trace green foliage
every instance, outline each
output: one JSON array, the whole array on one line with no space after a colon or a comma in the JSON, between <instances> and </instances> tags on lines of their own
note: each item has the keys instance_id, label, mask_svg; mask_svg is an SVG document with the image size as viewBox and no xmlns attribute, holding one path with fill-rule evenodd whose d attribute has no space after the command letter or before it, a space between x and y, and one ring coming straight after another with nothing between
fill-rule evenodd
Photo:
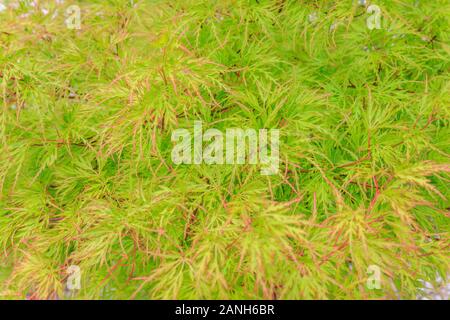
<instances>
[{"instance_id":1,"label":"green foliage","mask_svg":"<svg viewBox=\"0 0 450 320\"><path fill-rule=\"evenodd\" d=\"M160 298L207 299L325 299L416 298L421 280L431 281L449 272L449 114L449 1L427 1L373 0L382 10L382 29L369 30L365 24L369 14L355 1L234 0L130 1L81 1L81 30L66 29L63 12L70 3L41 2L34 10L25 4L0 12L0 292L2 298L63 298L68 265L81 266L81 287L75 298L156 299ZM175 128L192 128L193 120L202 120L206 128L280 128L280 174L262 177L258 165L173 165L171 134ZM369 265L378 265L382 273L381 289L369 290L366 285ZM39 9L46 7L51 12L46 15Z\"/></svg>"}]
</instances>

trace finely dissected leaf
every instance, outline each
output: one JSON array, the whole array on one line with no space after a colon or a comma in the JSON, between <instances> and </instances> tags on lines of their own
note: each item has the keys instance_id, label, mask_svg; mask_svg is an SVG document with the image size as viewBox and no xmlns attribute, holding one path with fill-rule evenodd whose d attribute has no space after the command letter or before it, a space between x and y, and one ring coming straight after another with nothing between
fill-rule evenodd
<instances>
[{"instance_id":1,"label":"finely dissected leaf","mask_svg":"<svg viewBox=\"0 0 450 320\"><path fill-rule=\"evenodd\" d=\"M33 7L29 1L8 1L0 16L0 297L44 299L64 298L117 299L413 299L421 295L424 283L446 278L449 269L449 169L450 134L449 127L449 27L450 5L447 1L375 1L381 9L381 29L368 29L366 7L356 1L228 0L138 1L116 0L112 1L36 1ZM260 164L173 164L171 132L182 127L192 133L194 121L202 121L204 129L215 128L224 132L229 128L280 130L280 163L277 175L260 175ZM81 29L68 29L66 11L71 4L81 8ZM81 288L68 293L69 266L80 267ZM372 288L367 284L374 265L381 271L380 288Z\"/></svg>"}]
</instances>

